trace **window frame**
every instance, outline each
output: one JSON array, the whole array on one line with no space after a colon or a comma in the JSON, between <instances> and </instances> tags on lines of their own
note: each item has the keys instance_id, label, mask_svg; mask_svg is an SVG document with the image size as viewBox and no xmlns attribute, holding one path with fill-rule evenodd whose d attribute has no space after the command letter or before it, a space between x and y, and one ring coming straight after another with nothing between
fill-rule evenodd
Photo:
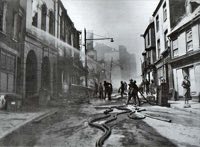
<instances>
[{"instance_id":1,"label":"window frame","mask_svg":"<svg viewBox=\"0 0 200 147\"><path fill-rule=\"evenodd\" d=\"M5 1L1 1L0 6L1 4L0 8L1 7L0 9L1 17L0 16L1 21L1 25L0 32L5 34L6 32L6 16L7 6L7 2Z\"/></svg>"},{"instance_id":2,"label":"window frame","mask_svg":"<svg viewBox=\"0 0 200 147\"><path fill-rule=\"evenodd\" d=\"M164 23L167 19L167 12L166 1L163 6L163 21Z\"/></svg>"},{"instance_id":3,"label":"window frame","mask_svg":"<svg viewBox=\"0 0 200 147\"><path fill-rule=\"evenodd\" d=\"M51 11L50 9L49 14L49 32L50 34L55 35L55 15L52 9Z\"/></svg>"},{"instance_id":4,"label":"window frame","mask_svg":"<svg viewBox=\"0 0 200 147\"><path fill-rule=\"evenodd\" d=\"M164 33L164 37L165 49L166 51L168 48L168 44L169 42L167 36L168 31L167 29Z\"/></svg>"},{"instance_id":5,"label":"window frame","mask_svg":"<svg viewBox=\"0 0 200 147\"><path fill-rule=\"evenodd\" d=\"M0 48L0 60L2 60L2 54L4 54L5 60L4 66L2 66L2 62L1 61L0 70L0 76L3 74L6 76L6 79L4 79L6 82L3 90L2 86L1 88L2 85L0 84L0 92L14 92L15 90L15 80L16 72L15 74L16 68L15 70L16 66L16 55L13 54L8 52L8 51L3 50L5 49ZM1 81L1 77L0 77L0 81Z\"/></svg>"},{"instance_id":6,"label":"window frame","mask_svg":"<svg viewBox=\"0 0 200 147\"><path fill-rule=\"evenodd\" d=\"M157 40L157 45L158 57L159 58L161 54L160 41L160 39Z\"/></svg>"},{"instance_id":7,"label":"window frame","mask_svg":"<svg viewBox=\"0 0 200 147\"><path fill-rule=\"evenodd\" d=\"M159 21L159 15L157 15L156 18L156 31L158 32L160 28L159 27L160 22Z\"/></svg>"},{"instance_id":8,"label":"window frame","mask_svg":"<svg viewBox=\"0 0 200 147\"><path fill-rule=\"evenodd\" d=\"M192 29L191 28L187 30L186 33L186 52L187 52L193 51L193 40ZM192 47L188 48L188 46L190 43ZM188 38L189 38L189 39L188 40Z\"/></svg>"},{"instance_id":9,"label":"window frame","mask_svg":"<svg viewBox=\"0 0 200 147\"><path fill-rule=\"evenodd\" d=\"M177 38L173 40L172 41L172 46L173 56L174 58L179 56L178 47L178 38ZM177 52L177 54L174 53ZM175 43L176 41L176 45Z\"/></svg>"},{"instance_id":10,"label":"window frame","mask_svg":"<svg viewBox=\"0 0 200 147\"><path fill-rule=\"evenodd\" d=\"M4 19L3 21L4 15L4 3L2 2L0 2L0 30L2 33L3 29L3 23Z\"/></svg>"},{"instance_id":11,"label":"window frame","mask_svg":"<svg viewBox=\"0 0 200 147\"><path fill-rule=\"evenodd\" d=\"M47 7L45 3L43 5L42 3L41 10L41 29L45 31L46 31L47 27L46 28L47 21L46 23L47 11Z\"/></svg>"}]
</instances>

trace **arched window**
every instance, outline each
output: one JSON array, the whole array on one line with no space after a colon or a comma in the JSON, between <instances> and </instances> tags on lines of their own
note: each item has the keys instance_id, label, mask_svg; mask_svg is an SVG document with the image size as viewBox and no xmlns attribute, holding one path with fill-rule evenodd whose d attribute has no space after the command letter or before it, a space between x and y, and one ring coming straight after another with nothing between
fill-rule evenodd
<instances>
[{"instance_id":1,"label":"arched window","mask_svg":"<svg viewBox=\"0 0 200 147\"><path fill-rule=\"evenodd\" d=\"M45 31L46 31L46 19L47 9L46 4L44 4L42 5L42 9L41 22L41 29Z\"/></svg>"},{"instance_id":2,"label":"arched window","mask_svg":"<svg viewBox=\"0 0 200 147\"><path fill-rule=\"evenodd\" d=\"M53 35L55 35L55 19L53 11L50 11L49 14L49 33Z\"/></svg>"}]
</instances>

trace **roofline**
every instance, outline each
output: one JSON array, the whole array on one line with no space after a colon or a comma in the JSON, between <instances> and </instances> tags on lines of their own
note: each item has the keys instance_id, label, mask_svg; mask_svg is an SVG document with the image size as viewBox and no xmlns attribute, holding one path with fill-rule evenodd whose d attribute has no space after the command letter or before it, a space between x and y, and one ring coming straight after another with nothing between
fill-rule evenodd
<instances>
[{"instance_id":1,"label":"roofline","mask_svg":"<svg viewBox=\"0 0 200 147\"><path fill-rule=\"evenodd\" d=\"M150 23L149 24L146 29L143 35L147 34L146 33L153 24L154 26L154 21L153 21Z\"/></svg>"},{"instance_id":2,"label":"roofline","mask_svg":"<svg viewBox=\"0 0 200 147\"><path fill-rule=\"evenodd\" d=\"M73 22L69 16L67 12L67 10L63 4L62 0L58 0L58 1L60 4L60 5L64 10L66 14L67 19L68 18L70 24L71 22L72 27L75 29L76 29Z\"/></svg>"},{"instance_id":3,"label":"roofline","mask_svg":"<svg viewBox=\"0 0 200 147\"><path fill-rule=\"evenodd\" d=\"M156 14L162 4L164 0L160 0L160 1L157 6L155 10L156 11L154 11L152 16L155 17Z\"/></svg>"},{"instance_id":4,"label":"roofline","mask_svg":"<svg viewBox=\"0 0 200 147\"><path fill-rule=\"evenodd\" d=\"M200 20L200 14L196 16L191 20L186 23L175 30L174 31L172 30L171 32L168 36L170 37L174 35L175 33L180 32L189 26L195 23Z\"/></svg>"}]
</instances>

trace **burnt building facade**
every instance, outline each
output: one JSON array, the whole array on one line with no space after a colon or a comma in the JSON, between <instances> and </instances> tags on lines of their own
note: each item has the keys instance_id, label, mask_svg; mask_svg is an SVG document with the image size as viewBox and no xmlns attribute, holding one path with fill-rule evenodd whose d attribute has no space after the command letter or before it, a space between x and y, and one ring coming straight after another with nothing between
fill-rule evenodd
<instances>
[{"instance_id":1,"label":"burnt building facade","mask_svg":"<svg viewBox=\"0 0 200 147\"><path fill-rule=\"evenodd\" d=\"M68 91L71 84L80 84L80 77L83 73L83 67L80 58L80 38L81 32L76 29L64 6L60 0L3 0L0 5L0 35L1 39L0 43L1 47L1 92L11 92L20 94L24 99L28 99L30 97L37 97L42 90L46 91L47 94L52 97L56 97L60 93L64 93Z\"/></svg>"}]
</instances>

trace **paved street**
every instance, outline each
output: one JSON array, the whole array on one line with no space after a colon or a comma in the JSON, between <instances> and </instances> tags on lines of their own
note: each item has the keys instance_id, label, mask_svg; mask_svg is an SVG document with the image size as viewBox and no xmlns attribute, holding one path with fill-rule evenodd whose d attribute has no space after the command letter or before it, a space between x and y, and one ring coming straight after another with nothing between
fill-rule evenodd
<instances>
[{"instance_id":1,"label":"paved street","mask_svg":"<svg viewBox=\"0 0 200 147\"><path fill-rule=\"evenodd\" d=\"M67 106L60 108L58 112L38 122L32 122L19 129L5 138L0 140L0 146L68 146L77 147L81 146L86 147L91 147L95 146L95 142L102 136L103 132L99 130L88 125L89 119L105 115L102 114L106 107L116 105L122 105L125 101L125 99L117 99L110 101L101 101L95 98L90 101L90 104L73 105ZM178 110L174 109L157 106L151 106L146 104L141 107L147 109L140 114L146 114L153 117L165 119L170 119L173 121L171 123L147 117L141 120L136 120L128 118L126 114L119 115L116 121L109 123L109 126L111 126L112 130L111 136L105 141L104 146L122 147L131 146L183 146L195 147L200 145L200 135L199 137L200 129L200 117L192 113ZM111 113L118 113L120 110L115 110ZM129 108L133 108L130 104Z\"/></svg>"}]
</instances>

